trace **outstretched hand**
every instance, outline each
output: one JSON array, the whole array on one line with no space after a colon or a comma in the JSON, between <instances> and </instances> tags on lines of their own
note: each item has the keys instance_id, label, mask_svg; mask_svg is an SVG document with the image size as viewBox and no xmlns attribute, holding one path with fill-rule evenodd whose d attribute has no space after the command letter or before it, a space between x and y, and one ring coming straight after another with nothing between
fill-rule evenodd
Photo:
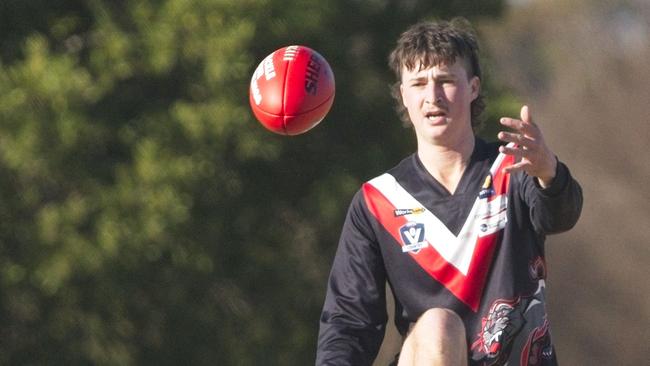
<instances>
[{"instance_id":1,"label":"outstretched hand","mask_svg":"<svg viewBox=\"0 0 650 366\"><path fill-rule=\"evenodd\" d=\"M512 155L522 160L504 169L506 172L525 171L528 175L536 177L543 188L548 187L552 182L555 177L557 164L556 156L546 145L540 128L534 123L528 106L524 105L521 109L521 119L505 118L501 118L500 122L501 124L514 130L514 132L508 132L502 131L498 133L498 137L501 141L516 143L514 147L501 146L499 151L505 154Z\"/></svg>"}]
</instances>

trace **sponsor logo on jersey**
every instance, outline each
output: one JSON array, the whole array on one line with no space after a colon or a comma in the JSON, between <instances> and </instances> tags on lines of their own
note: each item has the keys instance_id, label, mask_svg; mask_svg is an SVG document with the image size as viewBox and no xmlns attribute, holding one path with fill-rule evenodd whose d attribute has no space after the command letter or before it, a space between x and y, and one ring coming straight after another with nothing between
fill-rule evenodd
<instances>
[{"instance_id":1,"label":"sponsor logo on jersey","mask_svg":"<svg viewBox=\"0 0 650 366\"><path fill-rule=\"evenodd\" d=\"M422 207L418 207L420 208L397 209L394 210L394 216L397 217L408 215L419 214L424 212L426 210Z\"/></svg>"},{"instance_id":2,"label":"sponsor logo on jersey","mask_svg":"<svg viewBox=\"0 0 650 366\"><path fill-rule=\"evenodd\" d=\"M417 253L423 248L425 248L428 244L425 240L425 227L423 223L408 222L399 229L401 238L404 245L402 247L402 252L406 252Z\"/></svg>"},{"instance_id":3,"label":"sponsor logo on jersey","mask_svg":"<svg viewBox=\"0 0 650 366\"><path fill-rule=\"evenodd\" d=\"M479 237L494 233L504 228L507 222L507 195L499 195L490 200L479 200L479 205L476 217L479 227L479 231L478 235Z\"/></svg>"},{"instance_id":4,"label":"sponsor logo on jersey","mask_svg":"<svg viewBox=\"0 0 650 366\"><path fill-rule=\"evenodd\" d=\"M479 193L479 199L486 199L492 196L495 192L492 185L492 174L488 174L485 179L480 192Z\"/></svg>"}]
</instances>

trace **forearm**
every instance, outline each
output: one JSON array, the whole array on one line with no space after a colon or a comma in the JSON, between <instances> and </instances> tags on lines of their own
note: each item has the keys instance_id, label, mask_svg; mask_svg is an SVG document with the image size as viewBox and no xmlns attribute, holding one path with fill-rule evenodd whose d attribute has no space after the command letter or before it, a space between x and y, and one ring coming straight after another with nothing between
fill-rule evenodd
<instances>
[{"instance_id":1,"label":"forearm","mask_svg":"<svg viewBox=\"0 0 650 366\"><path fill-rule=\"evenodd\" d=\"M531 220L537 231L546 234L550 234L565 231L571 229L577 222L581 212L583 199L582 194L582 190L578 182L572 177L568 168L562 163L558 161L556 174L553 180L549 186L543 187L531 177L527 177L526 199L529 203L530 209Z\"/></svg>"},{"instance_id":2,"label":"forearm","mask_svg":"<svg viewBox=\"0 0 650 366\"><path fill-rule=\"evenodd\" d=\"M351 206L345 221L329 278L326 296L321 316L316 365L371 365L375 358L383 338L387 318L385 296L386 276L381 254L370 224L367 220L366 209L358 194Z\"/></svg>"}]
</instances>

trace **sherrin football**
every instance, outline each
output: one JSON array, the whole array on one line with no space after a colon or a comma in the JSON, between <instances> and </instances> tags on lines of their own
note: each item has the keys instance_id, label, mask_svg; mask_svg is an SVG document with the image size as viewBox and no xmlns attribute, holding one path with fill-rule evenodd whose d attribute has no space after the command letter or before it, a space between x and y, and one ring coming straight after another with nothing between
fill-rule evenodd
<instances>
[{"instance_id":1,"label":"sherrin football","mask_svg":"<svg viewBox=\"0 0 650 366\"><path fill-rule=\"evenodd\" d=\"M270 131L284 135L297 135L308 131L321 122L329 111L333 103L335 91L334 75L328 63L319 53L308 47L297 45L293 45L278 49L266 57L255 70L251 80L249 92L249 99L252 110L258 121Z\"/></svg>"}]
</instances>

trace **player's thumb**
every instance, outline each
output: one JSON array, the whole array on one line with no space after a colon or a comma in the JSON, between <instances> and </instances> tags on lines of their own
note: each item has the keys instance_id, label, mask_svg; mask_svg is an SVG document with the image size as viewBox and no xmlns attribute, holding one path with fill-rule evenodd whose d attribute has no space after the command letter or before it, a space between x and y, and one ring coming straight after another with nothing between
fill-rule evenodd
<instances>
[{"instance_id":1,"label":"player's thumb","mask_svg":"<svg viewBox=\"0 0 650 366\"><path fill-rule=\"evenodd\" d=\"M520 112L521 120L525 122L530 123L532 124L533 122L530 112L530 109L528 105L523 105Z\"/></svg>"}]
</instances>

